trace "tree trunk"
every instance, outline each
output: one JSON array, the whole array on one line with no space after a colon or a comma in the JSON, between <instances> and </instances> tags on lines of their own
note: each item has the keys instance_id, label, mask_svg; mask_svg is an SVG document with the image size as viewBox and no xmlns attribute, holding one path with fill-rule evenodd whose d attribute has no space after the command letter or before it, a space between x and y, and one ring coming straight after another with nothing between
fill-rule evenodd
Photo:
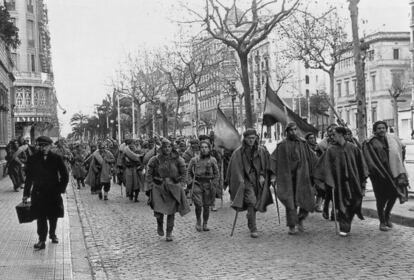
<instances>
[{"instance_id":1,"label":"tree trunk","mask_svg":"<svg viewBox=\"0 0 414 280\"><path fill-rule=\"evenodd\" d=\"M366 138L366 128L367 124L366 119L366 106L365 87L365 83L364 74L361 55L360 42L358 32L358 6L359 0L349 0L349 8L351 17L353 41L354 59L357 81L357 92L356 96L357 108L357 118L358 138L360 142L364 141Z\"/></svg>"},{"instance_id":2,"label":"tree trunk","mask_svg":"<svg viewBox=\"0 0 414 280\"><path fill-rule=\"evenodd\" d=\"M175 109L174 121L173 130L173 135L174 139L176 137L176 133L178 121L178 114L180 103L181 96L182 94L177 92L177 105ZM164 137L166 137L165 135Z\"/></svg>"},{"instance_id":3,"label":"tree trunk","mask_svg":"<svg viewBox=\"0 0 414 280\"><path fill-rule=\"evenodd\" d=\"M335 108L335 104L334 87L334 70L329 72L330 88L330 101L332 105L333 108ZM335 123L335 116L334 112L332 108L330 108L329 113L329 120L331 124L334 123Z\"/></svg>"},{"instance_id":4,"label":"tree trunk","mask_svg":"<svg viewBox=\"0 0 414 280\"><path fill-rule=\"evenodd\" d=\"M140 136L141 132L140 134L141 128L141 105L139 102L137 105L137 111L136 120L137 124L136 129L136 134L139 139L141 135Z\"/></svg>"},{"instance_id":5,"label":"tree trunk","mask_svg":"<svg viewBox=\"0 0 414 280\"><path fill-rule=\"evenodd\" d=\"M253 122L252 107L250 95L250 88L248 70L248 62L247 53L238 52L238 55L240 60L242 76L242 81L244 93L245 109L245 116L246 122L245 127L248 128L253 128Z\"/></svg>"},{"instance_id":6,"label":"tree trunk","mask_svg":"<svg viewBox=\"0 0 414 280\"><path fill-rule=\"evenodd\" d=\"M198 92L195 92L195 118L196 118L195 123L196 125L195 134L198 138L199 119L199 115L198 100Z\"/></svg>"},{"instance_id":7,"label":"tree trunk","mask_svg":"<svg viewBox=\"0 0 414 280\"><path fill-rule=\"evenodd\" d=\"M399 131L398 122L399 124L398 115L398 100L397 102L398 97L393 97L393 109L394 127L394 132L397 137L399 137Z\"/></svg>"}]
</instances>

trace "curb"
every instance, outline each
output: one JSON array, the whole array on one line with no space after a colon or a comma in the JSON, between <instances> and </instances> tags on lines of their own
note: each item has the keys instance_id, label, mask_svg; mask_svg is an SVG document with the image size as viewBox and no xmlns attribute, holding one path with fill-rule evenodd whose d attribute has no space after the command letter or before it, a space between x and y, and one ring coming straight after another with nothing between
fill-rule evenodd
<instances>
[{"instance_id":1,"label":"curb","mask_svg":"<svg viewBox=\"0 0 414 280\"><path fill-rule=\"evenodd\" d=\"M67 209L69 218L70 230L70 237L72 256L72 271L74 278L72 279L83 280L94 280L90 259L88 252L86 248L86 241L85 243L83 224L80 215L75 192L76 192L72 184L72 180L70 180L68 185L67 194Z\"/></svg>"},{"instance_id":2,"label":"curb","mask_svg":"<svg viewBox=\"0 0 414 280\"><path fill-rule=\"evenodd\" d=\"M393 214L391 214L391 222L404 226L410 227L414 227L414 218L410 218L399 215ZM372 218L378 219L378 215L376 210L370 208L366 208L362 207L362 214L365 216Z\"/></svg>"}]
</instances>

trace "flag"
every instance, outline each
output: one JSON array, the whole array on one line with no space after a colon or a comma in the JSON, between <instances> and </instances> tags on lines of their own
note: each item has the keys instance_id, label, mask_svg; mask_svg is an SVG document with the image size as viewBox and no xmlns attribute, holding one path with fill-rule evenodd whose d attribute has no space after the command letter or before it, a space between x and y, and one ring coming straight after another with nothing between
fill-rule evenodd
<instances>
[{"instance_id":1,"label":"flag","mask_svg":"<svg viewBox=\"0 0 414 280\"><path fill-rule=\"evenodd\" d=\"M303 137L306 133L311 132L316 134L318 131L315 127L308 123L304 120L297 114L285 105L284 103L274 91L273 91L268 83L267 85L266 94L265 106L263 116L263 124L267 126L273 125L277 122L282 123L280 124L285 125L289 122L295 122L298 130Z\"/></svg>"},{"instance_id":2,"label":"flag","mask_svg":"<svg viewBox=\"0 0 414 280\"><path fill-rule=\"evenodd\" d=\"M233 125L226 117L220 108L218 106L217 110L215 127L214 128L215 137L214 138L214 143L216 147L220 147L224 148L228 150L234 150L241 145L241 138L239 134Z\"/></svg>"}]
</instances>

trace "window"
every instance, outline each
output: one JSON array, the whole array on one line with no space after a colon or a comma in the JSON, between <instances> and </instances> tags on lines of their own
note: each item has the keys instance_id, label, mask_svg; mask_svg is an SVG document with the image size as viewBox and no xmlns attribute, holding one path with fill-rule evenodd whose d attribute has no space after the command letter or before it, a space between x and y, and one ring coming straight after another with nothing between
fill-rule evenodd
<instances>
[{"instance_id":1,"label":"window","mask_svg":"<svg viewBox=\"0 0 414 280\"><path fill-rule=\"evenodd\" d=\"M341 97L341 82L338 82L337 85L337 89L338 97Z\"/></svg>"},{"instance_id":2,"label":"window","mask_svg":"<svg viewBox=\"0 0 414 280\"><path fill-rule=\"evenodd\" d=\"M28 46L34 48L34 21L30 20L27 20L27 30Z\"/></svg>"},{"instance_id":3,"label":"window","mask_svg":"<svg viewBox=\"0 0 414 280\"><path fill-rule=\"evenodd\" d=\"M350 124L350 111L348 108L346 111L346 123L349 124Z\"/></svg>"},{"instance_id":4,"label":"window","mask_svg":"<svg viewBox=\"0 0 414 280\"><path fill-rule=\"evenodd\" d=\"M376 107L372 107L371 110L371 114L372 114L371 118L373 123L377 121L377 112Z\"/></svg>"},{"instance_id":5,"label":"window","mask_svg":"<svg viewBox=\"0 0 414 280\"><path fill-rule=\"evenodd\" d=\"M398 60L399 58L399 49L393 49L393 58L394 60Z\"/></svg>"},{"instance_id":6,"label":"window","mask_svg":"<svg viewBox=\"0 0 414 280\"><path fill-rule=\"evenodd\" d=\"M31 13L33 13L34 9L33 4L33 0L26 0L27 7L27 11Z\"/></svg>"},{"instance_id":7,"label":"window","mask_svg":"<svg viewBox=\"0 0 414 280\"><path fill-rule=\"evenodd\" d=\"M345 81L345 90L346 96L349 96L350 95L349 86L349 80Z\"/></svg>"},{"instance_id":8,"label":"window","mask_svg":"<svg viewBox=\"0 0 414 280\"><path fill-rule=\"evenodd\" d=\"M15 5L15 0L6 0L5 3L6 9L10 11L14 11L15 9L16 3Z\"/></svg>"},{"instance_id":9,"label":"window","mask_svg":"<svg viewBox=\"0 0 414 280\"><path fill-rule=\"evenodd\" d=\"M368 60L370 61L374 60L374 54L375 54L374 50L369 50L367 53Z\"/></svg>"},{"instance_id":10,"label":"window","mask_svg":"<svg viewBox=\"0 0 414 280\"><path fill-rule=\"evenodd\" d=\"M30 55L31 61L31 70L32 72L36 72L35 56L36 55L32 54Z\"/></svg>"},{"instance_id":11,"label":"window","mask_svg":"<svg viewBox=\"0 0 414 280\"><path fill-rule=\"evenodd\" d=\"M371 75L372 90L372 91L376 91L376 76L375 75Z\"/></svg>"},{"instance_id":12,"label":"window","mask_svg":"<svg viewBox=\"0 0 414 280\"><path fill-rule=\"evenodd\" d=\"M8 114L7 110L8 106L7 89L0 84L0 135L0 143L3 144L7 144L8 130L7 132L8 122L7 118Z\"/></svg>"},{"instance_id":13,"label":"window","mask_svg":"<svg viewBox=\"0 0 414 280\"><path fill-rule=\"evenodd\" d=\"M356 79L354 79L352 80L353 84L354 93L356 96L357 92L357 86Z\"/></svg>"},{"instance_id":14,"label":"window","mask_svg":"<svg viewBox=\"0 0 414 280\"><path fill-rule=\"evenodd\" d=\"M309 77L307 74L305 77L305 83L308 84L309 84Z\"/></svg>"},{"instance_id":15,"label":"window","mask_svg":"<svg viewBox=\"0 0 414 280\"><path fill-rule=\"evenodd\" d=\"M305 94L306 98L310 98L309 97L310 94L309 89L306 89L305 93L306 95Z\"/></svg>"},{"instance_id":16,"label":"window","mask_svg":"<svg viewBox=\"0 0 414 280\"><path fill-rule=\"evenodd\" d=\"M16 90L16 106L18 107L22 107L23 105L23 89L20 87L19 86Z\"/></svg>"}]
</instances>

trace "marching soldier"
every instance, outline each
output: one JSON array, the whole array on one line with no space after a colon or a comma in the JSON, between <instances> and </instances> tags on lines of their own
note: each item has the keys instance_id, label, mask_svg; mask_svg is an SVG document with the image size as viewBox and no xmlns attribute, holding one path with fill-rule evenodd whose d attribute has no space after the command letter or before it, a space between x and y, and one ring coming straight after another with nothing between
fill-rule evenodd
<instances>
[{"instance_id":1,"label":"marching soldier","mask_svg":"<svg viewBox=\"0 0 414 280\"><path fill-rule=\"evenodd\" d=\"M255 129L249 128L243 134L243 138L242 146L236 149L233 153L230 160L227 172L226 183L229 187L230 195L233 202L231 207L238 211L247 210L247 219L251 237L256 239L258 236L256 221L256 211L265 212L268 205L272 203L272 200L269 189L270 181L275 179L271 178L272 172L270 166L270 161L269 154L266 149L258 145L258 136Z\"/></svg>"},{"instance_id":2,"label":"marching soldier","mask_svg":"<svg viewBox=\"0 0 414 280\"><path fill-rule=\"evenodd\" d=\"M157 232L159 236L164 236L164 232L163 225L164 215L167 215L166 237L166 241L173 241L172 232L174 227L175 213L179 212L182 216L190 212L185 195L183 186L186 184L186 169L184 160L180 157L176 151L173 151L171 143L168 139L163 139L161 144L160 152L151 158L147 167L146 179L147 185L146 187L150 197L150 205L154 211L154 215L157 221Z\"/></svg>"},{"instance_id":3,"label":"marching soldier","mask_svg":"<svg viewBox=\"0 0 414 280\"><path fill-rule=\"evenodd\" d=\"M298 137L296 123L292 122L287 124L285 131L286 137L283 141L278 144L276 149L273 153L271 157L275 164L275 169L277 185L277 196L284 205L286 209L286 213L287 225L289 228L288 234L292 235L296 234L296 226L299 231L304 232L303 222L308 215L309 212L313 212L315 208L315 192L311 178L316 157L307 144L305 140Z\"/></svg>"},{"instance_id":4,"label":"marching soldier","mask_svg":"<svg viewBox=\"0 0 414 280\"><path fill-rule=\"evenodd\" d=\"M211 156L211 147L209 142L203 139L200 143L200 155L192 158L187 169L188 175L187 177L188 183L192 185L192 198L195 206L196 220L197 218L196 227L196 231L209 231L207 225L209 217L210 209L214 202L216 194L216 187L219 182L219 171L216 159ZM201 228L201 213L203 213L203 225Z\"/></svg>"},{"instance_id":5,"label":"marching soldier","mask_svg":"<svg viewBox=\"0 0 414 280\"><path fill-rule=\"evenodd\" d=\"M376 205L380 223L379 228L382 231L389 231L393 226L390 220L391 211L398 197L401 203L407 202L407 189L408 183L407 172L404 165L403 147L400 141L394 136L387 134L387 124L383 121L377 121L373 126L374 135L363 143L363 151L368 167L370 179L371 179L376 200Z\"/></svg>"}]
</instances>

